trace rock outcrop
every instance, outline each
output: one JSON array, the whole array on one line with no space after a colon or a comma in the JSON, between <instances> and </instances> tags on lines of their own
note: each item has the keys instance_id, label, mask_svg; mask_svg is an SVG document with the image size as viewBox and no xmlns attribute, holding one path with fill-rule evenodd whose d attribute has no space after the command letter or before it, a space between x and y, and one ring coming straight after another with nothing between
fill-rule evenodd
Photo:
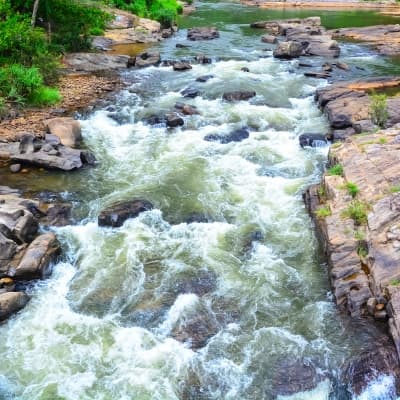
<instances>
[{"instance_id":1,"label":"rock outcrop","mask_svg":"<svg viewBox=\"0 0 400 400\"><path fill-rule=\"evenodd\" d=\"M192 41L207 40L211 40L219 38L219 33L217 29L212 27L201 27L197 28L194 28L188 29L187 34L187 39Z\"/></svg>"},{"instance_id":2,"label":"rock outcrop","mask_svg":"<svg viewBox=\"0 0 400 400\"><path fill-rule=\"evenodd\" d=\"M315 222L316 228L328 261L330 277L335 298L340 310L349 312L353 316L370 316L376 320L386 322L399 354L400 352L400 172L398 167L400 160L400 128L394 127L374 133L350 136L342 143L338 142L331 147L329 155L329 164L335 167L326 172L320 185L311 186L304 195L307 206Z\"/></svg>"},{"instance_id":3,"label":"rock outcrop","mask_svg":"<svg viewBox=\"0 0 400 400\"><path fill-rule=\"evenodd\" d=\"M65 66L73 71L88 72L104 72L112 70L124 69L127 68L130 57L126 55L115 55L96 53L70 53L65 56L64 61Z\"/></svg>"},{"instance_id":4,"label":"rock outcrop","mask_svg":"<svg viewBox=\"0 0 400 400\"><path fill-rule=\"evenodd\" d=\"M45 125L47 130L49 134L53 135L59 138L61 144L72 148L79 147L82 141L82 136L80 122L72 118L64 117L62 118L55 118L45 121ZM57 140L54 144L54 138L52 144L58 145ZM50 142L49 137L47 142Z\"/></svg>"},{"instance_id":5,"label":"rock outcrop","mask_svg":"<svg viewBox=\"0 0 400 400\"><path fill-rule=\"evenodd\" d=\"M25 293L15 291L15 281L48 277L51 272L52 265L60 251L60 245L54 233L39 233L39 222L54 206L47 204L43 204L38 201L22 198L19 193L2 187L0 191L0 320L4 320L12 314L25 306L29 298Z\"/></svg>"},{"instance_id":6,"label":"rock outcrop","mask_svg":"<svg viewBox=\"0 0 400 400\"><path fill-rule=\"evenodd\" d=\"M319 56L331 58L339 57L340 49L338 44L321 24L320 17L310 17L303 19L295 19L268 21L261 21L253 23L250 26L254 28L259 28L267 30L270 35L263 36L262 40L268 43L274 43L273 37L280 37L284 40L277 45L273 53L274 57L284 59L288 59L297 58L301 56Z\"/></svg>"}]
</instances>

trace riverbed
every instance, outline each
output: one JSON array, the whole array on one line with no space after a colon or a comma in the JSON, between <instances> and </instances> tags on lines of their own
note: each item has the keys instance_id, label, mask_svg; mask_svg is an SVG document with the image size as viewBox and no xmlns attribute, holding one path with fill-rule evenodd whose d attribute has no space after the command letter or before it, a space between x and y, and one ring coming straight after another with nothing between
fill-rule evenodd
<instances>
[{"instance_id":1,"label":"riverbed","mask_svg":"<svg viewBox=\"0 0 400 400\"><path fill-rule=\"evenodd\" d=\"M249 399L344 399L353 397L346 390L342 373L345 362L383 334L377 329L338 313L331 295L326 268L301 197L305 187L318 181L325 166L328 146L302 149L297 141L300 133L326 133L329 125L313 100L315 90L328 82L304 77L297 61L280 61L272 58L272 47L260 42L261 31L250 29L248 24L257 20L316 15L312 10L280 11L244 7L238 3L202 2L195 13L178 21L181 29L174 37L155 46L164 59L188 59L202 52L213 60L211 64L197 64L184 73L163 66L123 72L126 88L115 96L115 100L81 119L85 144L97 156L98 166L68 175L33 170L28 174L8 175L5 184L37 192L49 190L74 203L75 224L55 229L65 251L51 278L28 287L32 300L22 312L1 326L0 399L136 399ZM343 43L341 61L348 63L352 71L343 73L344 78L400 73L398 61L375 55L372 50L355 43ZM125 222L121 228L98 227L96 219L101 209L117 201L143 198L153 203L155 208ZM319 12L326 27L356 26L356 20L367 24L392 23L396 19L371 12ZM173 110L178 101L196 106L200 114L186 116L183 128L168 128L162 123L151 125L148 121ZM392 379L378 375L361 399L395 399ZM186 41L187 27L214 25L221 31L219 40L191 43ZM222 143L204 139L211 135L225 135L241 127L249 130L249 137L239 142ZM224 91L253 90L258 95L246 102L229 103L222 100ZM200 91L196 98L183 98L181 91L188 88ZM205 82L195 80L207 74L213 76ZM178 42L192 47L177 48Z\"/></svg>"}]
</instances>

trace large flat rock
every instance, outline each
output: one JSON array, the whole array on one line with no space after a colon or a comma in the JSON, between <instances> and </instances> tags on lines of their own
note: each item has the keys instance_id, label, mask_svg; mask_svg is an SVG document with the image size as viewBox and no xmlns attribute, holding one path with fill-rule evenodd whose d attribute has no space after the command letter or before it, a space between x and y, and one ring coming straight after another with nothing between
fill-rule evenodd
<instances>
[{"instance_id":1,"label":"large flat rock","mask_svg":"<svg viewBox=\"0 0 400 400\"><path fill-rule=\"evenodd\" d=\"M95 53L68 53L64 58L64 64L69 68L75 71L90 72L100 72L109 71L127 68L129 59L129 56L121 55L114 55Z\"/></svg>"}]
</instances>

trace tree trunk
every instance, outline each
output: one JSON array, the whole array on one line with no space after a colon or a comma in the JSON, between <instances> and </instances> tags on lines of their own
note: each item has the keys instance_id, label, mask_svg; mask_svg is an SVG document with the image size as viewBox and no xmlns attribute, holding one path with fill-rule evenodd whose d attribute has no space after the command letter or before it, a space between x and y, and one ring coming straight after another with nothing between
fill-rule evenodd
<instances>
[{"instance_id":1,"label":"tree trunk","mask_svg":"<svg viewBox=\"0 0 400 400\"><path fill-rule=\"evenodd\" d=\"M31 24L32 27L35 27L36 22L36 18L39 5L40 0L35 0L34 3L32 15Z\"/></svg>"}]
</instances>

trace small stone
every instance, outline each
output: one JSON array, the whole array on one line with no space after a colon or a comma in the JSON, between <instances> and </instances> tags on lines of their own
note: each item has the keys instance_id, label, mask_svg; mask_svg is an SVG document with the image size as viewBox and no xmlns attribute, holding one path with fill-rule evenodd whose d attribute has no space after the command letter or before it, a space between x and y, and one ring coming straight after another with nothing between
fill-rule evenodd
<instances>
[{"instance_id":1,"label":"small stone","mask_svg":"<svg viewBox=\"0 0 400 400\"><path fill-rule=\"evenodd\" d=\"M241 70L243 72L250 72L249 68L245 67L242 67Z\"/></svg>"},{"instance_id":2,"label":"small stone","mask_svg":"<svg viewBox=\"0 0 400 400\"><path fill-rule=\"evenodd\" d=\"M12 164L10 167L10 171L14 173L16 173L20 171L21 169L21 164Z\"/></svg>"},{"instance_id":3,"label":"small stone","mask_svg":"<svg viewBox=\"0 0 400 400\"><path fill-rule=\"evenodd\" d=\"M381 311L384 310L385 306L385 304L380 303L378 304L377 304L375 308L376 308L377 311Z\"/></svg>"},{"instance_id":4,"label":"small stone","mask_svg":"<svg viewBox=\"0 0 400 400\"><path fill-rule=\"evenodd\" d=\"M192 69L192 67L189 63L185 62L175 62L173 65L173 70L176 71L183 71Z\"/></svg>"},{"instance_id":5,"label":"small stone","mask_svg":"<svg viewBox=\"0 0 400 400\"><path fill-rule=\"evenodd\" d=\"M22 173L29 173L29 170L25 168L20 171Z\"/></svg>"},{"instance_id":6,"label":"small stone","mask_svg":"<svg viewBox=\"0 0 400 400\"><path fill-rule=\"evenodd\" d=\"M377 301L375 297L372 297L368 299L367 303L367 307L368 313L372 316L373 316L375 312L375 308L377 304Z\"/></svg>"}]
</instances>

